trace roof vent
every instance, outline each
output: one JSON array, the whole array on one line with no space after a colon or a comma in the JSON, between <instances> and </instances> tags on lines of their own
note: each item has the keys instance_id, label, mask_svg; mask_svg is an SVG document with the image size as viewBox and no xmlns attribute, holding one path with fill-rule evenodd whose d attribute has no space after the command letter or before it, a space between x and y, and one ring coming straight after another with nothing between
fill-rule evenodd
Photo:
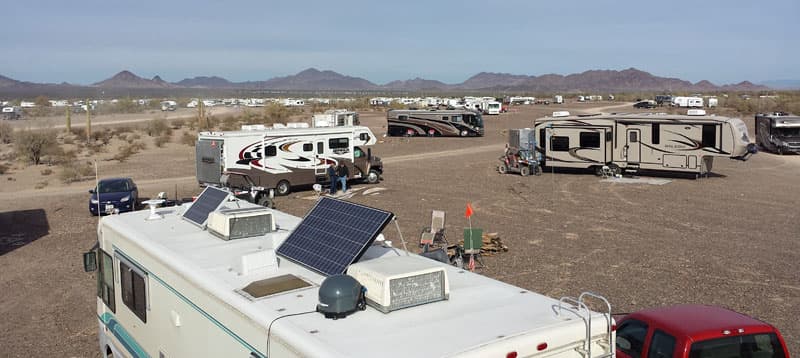
<instances>
[{"instance_id":1,"label":"roof vent","mask_svg":"<svg viewBox=\"0 0 800 358\"><path fill-rule=\"evenodd\" d=\"M570 116L570 113L567 111L556 111L552 113L552 117L566 117Z\"/></svg>"},{"instance_id":2,"label":"roof vent","mask_svg":"<svg viewBox=\"0 0 800 358\"><path fill-rule=\"evenodd\" d=\"M706 111L701 109L691 109L687 111L687 115L692 116L704 116L706 115Z\"/></svg>"},{"instance_id":3,"label":"roof vent","mask_svg":"<svg viewBox=\"0 0 800 358\"><path fill-rule=\"evenodd\" d=\"M261 207L256 207L252 208L226 209L211 212L208 217L207 227L210 232L224 240L231 240L263 235L276 230L276 226L274 217L269 209Z\"/></svg>"}]
</instances>

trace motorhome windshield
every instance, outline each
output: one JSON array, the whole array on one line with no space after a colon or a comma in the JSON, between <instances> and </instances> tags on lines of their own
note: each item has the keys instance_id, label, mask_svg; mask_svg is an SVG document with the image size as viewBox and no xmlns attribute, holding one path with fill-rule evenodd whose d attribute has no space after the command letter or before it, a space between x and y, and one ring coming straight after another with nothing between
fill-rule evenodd
<instances>
[{"instance_id":1,"label":"motorhome windshield","mask_svg":"<svg viewBox=\"0 0 800 358\"><path fill-rule=\"evenodd\" d=\"M481 114L477 113L473 113L475 114L465 114L464 117L464 122L473 126L477 128L483 128L484 125L483 122Z\"/></svg>"}]
</instances>

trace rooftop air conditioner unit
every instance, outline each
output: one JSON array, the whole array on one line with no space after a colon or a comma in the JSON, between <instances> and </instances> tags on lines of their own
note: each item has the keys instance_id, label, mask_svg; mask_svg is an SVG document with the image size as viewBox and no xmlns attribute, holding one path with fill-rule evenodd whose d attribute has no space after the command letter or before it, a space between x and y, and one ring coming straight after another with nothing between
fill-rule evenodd
<instances>
[{"instance_id":1,"label":"rooftop air conditioner unit","mask_svg":"<svg viewBox=\"0 0 800 358\"><path fill-rule=\"evenodd\" d=\"M367 289L366 294L367 304L384 313L405 308L449 299L449 285L446 272L443 266L426 258L415 256L396 256L369 260L350 265L346 273L353 277Z\"/></svg>"},{"instance_id":2,"label":"rooftop air conditioner unit","mask_svg":"<svg viewBox=\"0 0 800 358\"><path fill-rule=\"evenodd\" d=\"M552 117L566 117L570 116L570 113L567 111L556 111L552 113Z\"/></svg>"},{"instance_id":3,"label":"rooftop air conditioner unit","mask_svg":"<svg viewBox=\"0 0 800 358\"><path fill-rule=\"evenodd\" d=\"M691 109L687 111L687 115L692 116L702 116L706 115L706 111L701 109Z\"/></svg>"},{"instance_id":4,"label":"rooftop air conditioner unit","mask_svg":"<svg viewBox=\"0 0 800 358\"><path fill-rule=\"evenodd\" d=\"M261 207L256 208L222 209L210 213L208 217L207 226L210 232L224 240L231 240L263 235L276 230L275 218L269 209Z\"/></svg>"}]
</instances>

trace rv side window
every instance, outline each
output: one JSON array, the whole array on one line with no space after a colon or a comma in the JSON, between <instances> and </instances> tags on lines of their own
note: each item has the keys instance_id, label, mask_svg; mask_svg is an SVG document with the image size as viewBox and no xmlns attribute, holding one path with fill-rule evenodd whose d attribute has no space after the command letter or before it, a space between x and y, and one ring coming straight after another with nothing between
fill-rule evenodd
<instances>
[{"instance_id":1,"label":"rv side window","mask_svg":"<svg viewBox=\"0 0 800 358\"><path fill-rule=\"evenodd\" d=\"M398 120L404 121L408 119L408 116L406 115L399 115L398 118Z\"/></svg>"},{"instance_id":2,"label":"rv side window","mask_svg":"<svg viewBox=\"0 0 800 358\"><path fill-rule=\"evenodd\" d=\"M120 276L121 290L123 302L131 311L145 323L147 322L147 304L146 275L130 267L126 262L120 261Z\"/></svg>"},{"instance_id":3,"label":"rv side window","mask_svg":"<svg viewBox=\"0 0 800 358\"><path fill-rule=\"evenodd\" d=\"M305 152L309 152L313 151L313 145L310 143L304 143L303 146L303 151Z\"/></svg>"},{"instance_id":4,"label":"rv side window","mask_svg":"<svg viewBox=\"0 0 800 358\"><path fill-rule=\"evenodd\" d=\"M651 125L651 131L652 129L651 138L652 144L660 144L660 124L655 123Z\"/></svg>"},{"instance_id":5,"label":"rv side window","mask_svg":"<svg viewBox=\"0 0 800 358\"><path fill-rule=\"evenodd\" d=\"M265 157L277 156L276 155L276 148L274 145L270 145L265 148Z\"/></svg>"},{"instance_id":6,"label":"rv side window","mask_svg":"<svg viewBox=\"0 0 800 358\"><path fill-rule=\"evenodd\" d=\"M366 142L369 141L370 137L368 133L361 133L359 136L359 140Z\"/></svg>"},{"instance_id":7,"label":"rv side window","mask_svg":"<svg viewBox=\"0 0 800 358\"><path fill-rule=\"evenodd\" d=\"M447 116L442 116L441 120L442 119L444 121L449 121L449 118L451 117Z\"/></svg>"},{"instance_id":8,"label":"rv side window","mask_svg":"<svg viewBox=\"0 0 800 358\"><path fill-rule=\"evenodd\" d=\"M331 138L333 139L329 139L329 148L334 151L338 149L348 149L349 147L349 142L348 138Z\"/></svg>"},{"instance_id":9,"label":"rv side window","mask_svg":"<svg viewBox=\"0 0 800 358\"><path fill-rule=\"evenodd\" d=\"M116 313L115 306L115 301L113 260L112 256L102 250L97 250L100 254L98 267L99 271L97 277L97 295L113 313Z\"/></svg>"},{"instance_id":10,"label":"rv side window","mask_svg":"<svg viewBox=\"0 0 800 358\"><path fill-rule=\"evenodd\" d=\"M553 136L551 139L551 150L554 151L569 151L569 137L563 136Z\"/></svg>"},{"instance_id":11,"label":"rv side window","mask_svg":"<svg viewBox=\"0 0 800 358\"><path fill-rule=\"evenodd\" d=\"M716 125L710 124L704 124L702 127L702 147L716 147Z\"/></svg>"},{"instance_id":12,"label":"rv side window","mask_svg":"<svg viewBox=\"0 0 800 358\"><path fill-rule=\"evenodd\" d=\"M580 148L600 148L600 132L580 132Z\"/></svg>"}]
</instances>

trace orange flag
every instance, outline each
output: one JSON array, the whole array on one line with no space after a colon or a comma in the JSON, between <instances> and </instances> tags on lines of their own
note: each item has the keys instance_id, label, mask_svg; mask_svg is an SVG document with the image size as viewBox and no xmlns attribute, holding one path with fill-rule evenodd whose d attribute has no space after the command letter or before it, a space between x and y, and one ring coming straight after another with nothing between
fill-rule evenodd
<instances>
[{"instance_id":1,"label":"orange flag","mask_svg":"<svg viewBox=\"0 0 800 358\"><path fill-rule=\"evenodd\" d=\"M472 216L473 212L473 210L470 203L467 203L466 207L465 216L466 218L470 218Z\"/></svg>"}]
</instances>

